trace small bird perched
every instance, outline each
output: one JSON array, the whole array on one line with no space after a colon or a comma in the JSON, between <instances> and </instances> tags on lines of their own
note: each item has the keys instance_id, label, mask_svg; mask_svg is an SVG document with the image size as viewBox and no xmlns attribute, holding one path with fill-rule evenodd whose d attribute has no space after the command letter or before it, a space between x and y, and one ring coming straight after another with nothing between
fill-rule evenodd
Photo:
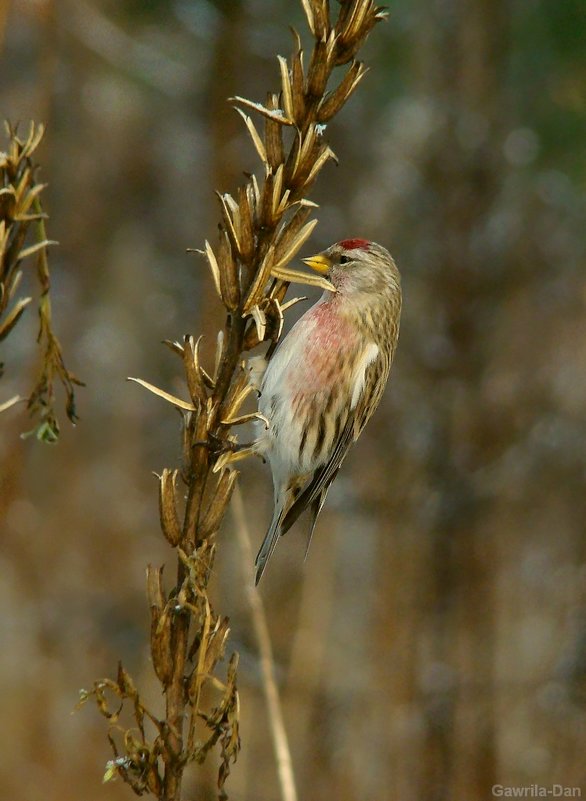
<instances>
[{"instance_id":1,"label":"small bird perched","mask_svg":"<svg viewBox=\"0 0 586 801\"><path fill-rule=\"evenodd\" d=\"M259 412L270 422L255 444L255 450L269 461L274 483L274 510L272 520L255 562L257 585L280 536L288 530L307 507L311 508L312 518L307 550L328 491L352 443L356 440L378 405L386 384L398 338L401 306L400 274L389 252L378 244L362 239L347 239L333 245L318 255L303 260L306 264L329 279L335 291L326 290L320 300L304 314L281 343L267 366L260 388Z\"/></svg>"}]
</instances>

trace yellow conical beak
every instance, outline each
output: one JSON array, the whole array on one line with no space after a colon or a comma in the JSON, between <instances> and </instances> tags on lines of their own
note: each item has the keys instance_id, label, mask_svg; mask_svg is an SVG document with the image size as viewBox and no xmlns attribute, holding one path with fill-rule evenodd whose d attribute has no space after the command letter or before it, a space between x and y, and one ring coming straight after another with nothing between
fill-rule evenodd
<instances>
[{"instance_id":1,"label":"yellow conical beak","mask_svg":"<svg viewBox=\"0 0 586 801\"><path fill-rule=\"evenodd\" d=\"M328 258L322 254L318 254L301 260L304 262L304 263L317 272L321 274L327 274L332 267L332 263L329 258Z\"/></svg>"}]
</instances>

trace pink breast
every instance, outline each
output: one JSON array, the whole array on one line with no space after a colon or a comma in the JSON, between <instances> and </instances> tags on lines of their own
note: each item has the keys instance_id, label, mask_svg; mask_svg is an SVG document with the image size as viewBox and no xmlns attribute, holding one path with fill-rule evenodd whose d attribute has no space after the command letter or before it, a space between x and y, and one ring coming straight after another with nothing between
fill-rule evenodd
<instances>
[{"instance_id":1,"label":"pink breast","mask_svg":"<svg viewBox=\"0 0 586 801\"><path fill-rule=\"evenodd\" d=\"M290 372L290 390L298 397L316 393L324 389L330 389L340 378L343 365L356 342L356 334L347 319L338 313L336 299L317 305L308 311L304 318L310 325L300 349L301 355L295 369Z\"/></svg>"}]
</instances>

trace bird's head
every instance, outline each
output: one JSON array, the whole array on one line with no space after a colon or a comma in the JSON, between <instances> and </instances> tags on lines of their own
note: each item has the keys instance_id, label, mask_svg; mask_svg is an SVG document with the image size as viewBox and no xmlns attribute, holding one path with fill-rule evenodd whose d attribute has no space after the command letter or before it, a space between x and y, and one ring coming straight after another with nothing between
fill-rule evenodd
<instances>
[{"instance_id":1,"label":"bird's head","mask_svg":"<svg viewBox=\"0 0 586 801\"><path fill-rule=\"evenodd\" d=\"M319 254L303 259L304 263L327 278L341 295L352 295L375 292L400 291L400 278L398 270L389 252L379 244L363 239L355 238L343 240L334 244Z\"/></svg>"}]
</instances>

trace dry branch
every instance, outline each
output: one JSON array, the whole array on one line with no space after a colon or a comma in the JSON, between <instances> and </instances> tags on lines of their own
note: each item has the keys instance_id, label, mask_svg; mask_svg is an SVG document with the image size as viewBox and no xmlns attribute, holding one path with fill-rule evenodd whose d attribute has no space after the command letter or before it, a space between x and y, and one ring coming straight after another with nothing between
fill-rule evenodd
<instances>
[{"instance_id":1,"label":"dry branch","mask_svg":"<svg viewBox=\"0 0 586 801\"><path fill-rule=\"evenodd\" d=\"M33 432L41 441L55 442L60 434L55 405L55 380L63 385L66 395L66 413L72 424L77 421L74 386L83 384L65 367L60 344L53 330L50 293L50 277L48 261L48 247L57 243L46 238L45 215L41 203L41 194L46 185L37 182L36 175L38 169L33 156L44 134L44 126L31 124L27 139L20 139L16 129L7 123L8 148L6 152L0 152L0 342L10 334L33 298L17 296L23 273L21 266L25 260L35 257L37 279L40 289L38 309L39 319L39 331L37 339L41 350L41 365L38 375L27 400L27 407L31 415L39 420ZM0 405L0 413L22 399L17 396ZM28 244L31 230L35 234L32 243ZM0 377L4 367L0 363Z\"/></svg>"},{"instance_id":2,"label":"dry branch","mask_svg":"<svg viewBox=\"0 0 586 801\"><path fill-rule=\"evenodd\" d=\"M300 36L294 35L294 51L289 61L279 55L280 94L269 93L265 104L238 97L231 99L236 106L259 115L264 131L244 111L240 113L262 166L262 181L252 174L234 195L218 192L221 220L216 246L206 242L203 252L217 293L226 310L225 326L218 336L214 369L207 372L200 363L194 338L165 343L182 359L189 401L182 400L139 379L133 379L178 409L183 418L183 463L180 470L165 469L159 478L160 521L164 536L178 553L175 587L165 590L161 570L148 569L148 595L151 612L151 649L153 664L165 697L165 714L161 719L145 707L128 674L121 667L117 681L101 680L81 700L93 697L110 724L114 759L108 763L105 779L121 776L138 794L150 792L164 801L180 801L183 774L189 762L203 762L213 748L219 744L218 798L226 798L224 784L239 750L238 697L236 686L237 654L230 658L226 679L217 675L229 635L228 621L214 611L207 594L219 531L238 475L223 466L236 441L231 427L252 417L239 411L251 388L243 354L263 341L270 341L269 356L282 330L283 310L294 303L282 304L290 281L330 288L326 279L293 270L288 266L311 233L317 221L309 219L316 205L306 197L324 165L335 157L325 139L325 124L342 108L364 74L364 67L353 59L371 29L385 14L369 0L341 1L337 20L331 21L328 0L303 0L303 6L314 41L307 71L304 67ZM118 729L119 706L127 703L132 708L138 729ZM329 92L326 88L335 69L350 62L338 85ZM116 699L114 712L106 701L106 691ZM154 734L149 740L143 721L149 720ZM179 479L186 485L183 493L175 492ZM292 133L283 137L284 127Z\"/></svg>"}]
</instances>

